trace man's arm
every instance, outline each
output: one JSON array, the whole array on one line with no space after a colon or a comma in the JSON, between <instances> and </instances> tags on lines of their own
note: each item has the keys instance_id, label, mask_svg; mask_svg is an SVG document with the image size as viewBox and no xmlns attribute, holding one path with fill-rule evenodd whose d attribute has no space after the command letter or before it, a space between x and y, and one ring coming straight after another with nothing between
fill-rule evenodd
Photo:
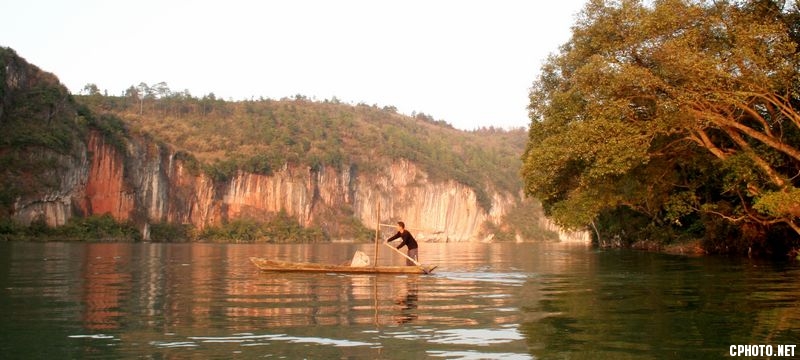
<instances>
[{"instance_id":1,"label":"man's arm","mask_svg":"<svg viewBox=\"0 0 800 360\"><path fill-rule=\"evenodd\" d=\"M397 233L386 240L386 242L389 242L396 239L401 237L401 233L399 232L397 232Z\"/></svg>"}]
</instances>

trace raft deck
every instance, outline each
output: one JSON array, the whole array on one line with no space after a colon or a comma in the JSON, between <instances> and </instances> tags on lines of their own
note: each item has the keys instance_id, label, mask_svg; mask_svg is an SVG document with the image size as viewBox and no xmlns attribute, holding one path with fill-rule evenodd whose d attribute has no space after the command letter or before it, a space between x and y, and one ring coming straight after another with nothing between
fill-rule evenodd
<instances>
[{"instance_id":1,"label":"raft deck","mask_svg":"<svg viewBox=\"0 0 800 360\"><path fill-rule=\"evenodd\" d=\"M316 263L304 263L270 260L265 258L251 257L251 262L257 266L260 270L267 271L294 272L325 272L348 273L362 273L373 274L377 273L400 274L430 274L437 266L422 265L421 267L415 266L373 266L355 267L347 265L320 264Z\"/></svg>"}]
</instances>

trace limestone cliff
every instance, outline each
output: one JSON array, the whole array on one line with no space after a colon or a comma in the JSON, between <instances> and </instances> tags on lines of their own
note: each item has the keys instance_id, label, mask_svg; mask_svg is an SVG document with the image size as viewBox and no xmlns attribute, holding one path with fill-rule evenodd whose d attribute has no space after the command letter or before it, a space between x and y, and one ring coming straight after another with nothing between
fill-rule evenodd
<instances>
[{"instance_id":1,"label":"limestone cliff","mask_svg":"<svg viewBox=\"0 0 800 360\"><path fill-rule=\"evenodd\" d=\"M397 220L406 221L425 240L465 241L477 239L484 221L498 222L516 200L512 195L494 193L491 211L487 212L478 205L474 190L454 181L436 183L429 181L426 174L409 161L398 161L377 174L359 174L351 167L339 170L328 167L318 169L284 167L270 176L240 172L226 182L216 183L203 173L188 171L185 161L177 160L174 152L143 137L130 137L124 152L107 142L100 133L94 131L89 134L81 161L69 161L70 170L56 190L42 196L19 200L15 206L14 217L25 224L42 217L50 226L63 224L74 214L90 215L108 213L118 220L138 222L146 232L147 224L165 222L190 224L200 229L223 221L244 217L260 219L283 210L303 225L325 224L325 219L318 218L332 209L352 209L352 214L370 228L379 221L386 224ZM376 219L379 202L381 207L381 219Z\"/></svg>"}]
</instances>

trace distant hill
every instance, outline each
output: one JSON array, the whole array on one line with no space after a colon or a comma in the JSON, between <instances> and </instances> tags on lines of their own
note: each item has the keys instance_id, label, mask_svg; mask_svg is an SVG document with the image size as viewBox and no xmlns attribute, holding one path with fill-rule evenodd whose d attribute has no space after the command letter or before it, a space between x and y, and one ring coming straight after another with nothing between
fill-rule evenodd
<instances>
[{"instance_id":1,"label":"distant hill","mask_svg":"<svg viewBox=\"0 0 800 360\"><path fill-rule=\"evenodd\" d=\"M517 240L555 239L560 231L545 217L538 202L522 199L519 170L527 136L524 129L504 130L492 128L464 132L424 114L401 115L392 107L344 104L335 99L314 101L300 95L280 100L224 101L210 94L199 98L171 90L164 84L132 86L123 97L102 95L96 85L88 84L81 95L70 94L54 75L41 70L7 48L0 48L0 209L0 239L34 239L274 242L311 242L338 239L371 239L376 222L408 221L423 241Z\"/></svg>"},{"instance_id":2,"label":"distant hill","mask_svg":"<svg viewBox=\"0 0 800 360\"><path fill-rule=\"evenodd\" d=\"M436 121L424 113L406 117L389 106L381 108L364 104L350 105L335 100L312 101L300 94L292 98L229 102L214 98L213 94L197 98L182 92L173 92L162 83L151 86L130 87L125 97L101 96L96 85L86 85L87 92L93 94L75 97L79 102L88 106L95 112L112 114L122 119L132 130L144 132L180 150L216 179L227 179L238 169L256 173L267 174L286 165L323 166L339 167L354 164L362 171L375 172L392 161L403 158L418 164L435 180L453 179L474 189L478 195L480 204L488 209L491 203L486 188L518 194L522 186L518 172L527 139L526 129L503 130L496 128L485 128L473 131L460 131L442 121Z\"/></svg>"}]
</instances>

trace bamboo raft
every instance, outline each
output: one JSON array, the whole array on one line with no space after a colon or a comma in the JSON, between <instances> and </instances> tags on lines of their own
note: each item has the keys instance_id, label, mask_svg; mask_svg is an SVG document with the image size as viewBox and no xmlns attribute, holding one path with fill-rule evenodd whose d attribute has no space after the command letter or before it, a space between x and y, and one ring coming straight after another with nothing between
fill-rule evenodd
<instances>
[{"instance_id":1,"label":"bamboo raft","mask_svg":"<svg viewBox=\"0 0 800 360\"><path fill-rule=\"evenodd\" d=\"M369 266L355 267L347 265L323 264L313 263L293 262L279 261L256 257L250 257L251 262L261 270L266 271L291 272L324 272L374 274L378 273L397 274L429 274L437 267L424 265L419 266Z\"/></svg>"},{"instance_id":2,"label":"bamboo raft","mask_svg":"<svg viewBox=\"0 0 800 360\"><path fill-rule=\"evenodd\" d=\"M250 261L258 268L263 271L298 272L352 273L371 274L383 273L390 274L430 274L437 266L425 265L421 264L387 243L383 244L400 256L406 259L415 265L407 266L377 266L379 243L381 242L379 235L381 226L392 226L380 223L380 202L377 202L377 217L378 221L376 225L373 265L359 266L343 265L280 261L257 257L250 257Z\"/></svg>"}]
</instances>

